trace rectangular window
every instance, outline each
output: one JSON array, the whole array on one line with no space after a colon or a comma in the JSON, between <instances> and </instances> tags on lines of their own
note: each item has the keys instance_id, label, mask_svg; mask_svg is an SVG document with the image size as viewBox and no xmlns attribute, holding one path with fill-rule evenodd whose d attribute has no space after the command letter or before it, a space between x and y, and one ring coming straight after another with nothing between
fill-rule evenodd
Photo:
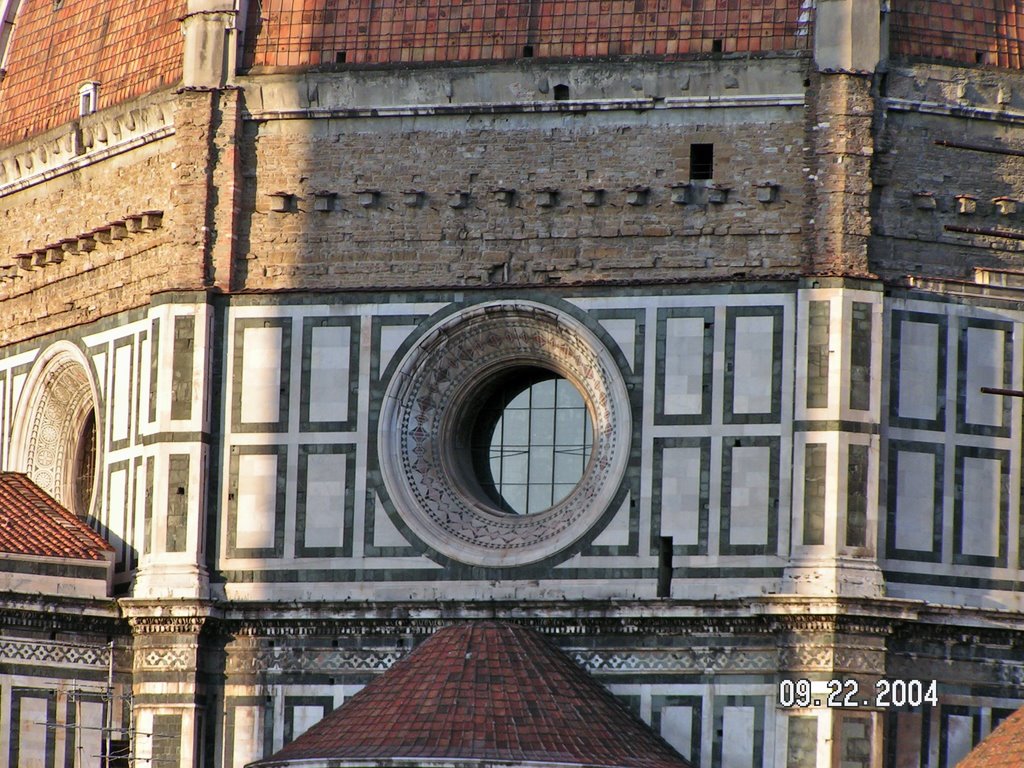
<instances>
[{"instance_id":1,"label":"rectangular window","mask_svg":"<svg viewBox=\"0 0 1024 768\"><path fill-rule=\"evenodd\" d=\"M709 143L690 144L690 180L709 180L713 179L714 166L714 145Z\"/></svg>"}]
</instances>

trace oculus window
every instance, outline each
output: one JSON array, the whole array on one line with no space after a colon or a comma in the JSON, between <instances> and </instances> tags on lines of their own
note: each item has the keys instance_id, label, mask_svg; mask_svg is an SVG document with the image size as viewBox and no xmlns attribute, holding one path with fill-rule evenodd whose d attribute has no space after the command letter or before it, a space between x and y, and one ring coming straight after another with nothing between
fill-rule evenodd
<instances>
[{"instance_id":1,"label":"oculus window","mask_svg":"<svg viewBox=\"0 0 1024 768\"><path fill-rule=\"evenodd\" d=\"M548 509L565 499L574 489L582 478L591 454L593 439L592 424L586 402L577 388L568 380L551 372L529 368L517 368L502 375L484 402L475 424L472 451L474 473L486 497L502 510L513 514L532 514Z\"/></svg>"}]
</instances>

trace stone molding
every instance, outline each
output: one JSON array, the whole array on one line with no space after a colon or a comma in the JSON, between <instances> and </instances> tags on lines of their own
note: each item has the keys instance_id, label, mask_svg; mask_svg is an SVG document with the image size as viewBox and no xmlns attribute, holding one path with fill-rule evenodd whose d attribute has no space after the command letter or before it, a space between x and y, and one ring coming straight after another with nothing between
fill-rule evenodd
<instances>
[{"instance_id":1,"label":"stone molding","mask_svg":"<svg viewBox=\"0 0 1024 768\"><path fill-rule=\"evenodd\" d=\"M0 153L0 197L22 190L61 175L81 169L105 159L124 153L174 134L173 115L173 103L165 98L135 100L127 104L102 110L43 135L12 146Z\"/></svg>"}]
</instances>

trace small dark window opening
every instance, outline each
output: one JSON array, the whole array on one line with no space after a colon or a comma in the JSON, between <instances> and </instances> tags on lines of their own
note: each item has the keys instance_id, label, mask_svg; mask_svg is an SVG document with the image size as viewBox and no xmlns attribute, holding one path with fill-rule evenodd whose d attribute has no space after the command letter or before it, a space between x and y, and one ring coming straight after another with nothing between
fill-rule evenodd
<instances>
[{"instance_id":1,"label":"small dark window opening","mask_svg":"<svg viewBox=\"0 0 1024 768\"><path fill-rule=\"evenodd\" d=\"M103 750L104 752L102 765L106 768L129 768L130 763L133 762L130 743L128 739L112 739L104 744Z\"/></svg>"},{"instance_id":2,"label":"small dark window opening","mask_svg":"<svg viewBox=\"0 0 1024 768\"><path fill-rule=\"evenodd\" d=\"M983 51L976 51L975 56L975 60L977 64L983 64L985 61L985 55Z\"/></svg>"},{"instance_id":3,"label":"small dark window opening","mask_svg":"<svg viewBox=\"0 0 1024 768\"><path fill-rule=\"evenodd\" d=\"M554 100L559 101L568 100L570 95L569 86L564 84L556 84L553 89L553 94Z\"/></svg>"},{"instance_id":4,"label":"small dark window opening","mask_svg":"<svg viewBox=\"0 0 1024 768\"><path fill-rule=\"evenodd\" d=\"M337 51L335 55L335 63L341 64L346 62L347 52L343 50L341 51Z\"/></svg>"},{"instance_id":5,"label":"small dark window opening","mask_svg":"<svg viewBox=\"0 0 1024 768\"><path fill-rule=\"evenodd\" d=\"M723 49L723 41L720 39L712 39L712 53L721 53Z\"/></svg>"},{"instance_id":6,"label":"small dark window opening","mask_svg":"<svg viewBox=\"0 0 1024 768\"><path fill-rule=\"evenodd\" d=\"M522 57L527 58L533 57L534 53L532 45L524 45L522 51Z\"/></svg>"},{"instance_id":7,"label":"small dark window opening","mask_svg":"<svg viewBox=\"0 0 1024 768\"><path fill-rule=\"evenodd\" d=\"M75 513L83 517L88 515L91 509L92 496L96 469L96 425L95 410L87 415L75 448L75 459L73 469L73 508Z\"/></svg>"},{"instance_id":8,"label":"small dark window opening","mask_svg":"<svg viewBox=\"0 0 1024 768\"><path fill-rule=\"evenodd\" d=\"M673 570L673 537L660 537L659 542L659 557L657 591L657 597L671 597L671 586Z\"/></svg>"},{"instance_id":9,"label":"small dark window opening","mask_svg":"<svg viewBox=\"0 0 1024 768\"><path fill-rule=\"evenodd\" d=\"M713 179L714 169L714 145L709 143L705 144L691 144L690 149L690 176L691 180L709 180Z\"/></svg>"}]
</instances>

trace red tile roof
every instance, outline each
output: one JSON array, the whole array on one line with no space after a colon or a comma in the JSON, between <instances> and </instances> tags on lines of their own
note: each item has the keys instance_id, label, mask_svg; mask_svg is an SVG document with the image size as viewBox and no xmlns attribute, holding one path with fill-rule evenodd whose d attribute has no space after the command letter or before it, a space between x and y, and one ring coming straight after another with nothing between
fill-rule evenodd
<instances>
[{"instance_id":1,"label":"red tile roof","mask_svg":"<svg viewBox=\"0 0 1024 768\"><path fill-rule=\"evenodd\" d=\"M513 2L426 0L380 0L372 3L349 0L327 3L320 0L263 0L257 13L250 13L245 61L248 67L301 67L340 63L351 64L470 61L521 58L527 45L536 57L670 56L709 53L808 50L813 18L800 0L667 0L644 5L633 0L517 0Z\"/></svg>"},{"instance_id":2,"label":"red tile roof","mask_svg":"<svg viewBox=\"0 0 1024 768\"><path fill-rule=\"evenodd\" d=\"M893 55L945 60L970 64L980 63L1013 68L1024 68L1024 19L1019 0L893 0L891 7L890 19L891 39L890 48Z\"/></svg>"},{"instance_id":3,"label":"red tile roof","mask_svg":"<svg viewBox=\"0 0 1024 768\"><path fill-rule=\"evenodd\" d=\"M78 117L78 88L87 81L98 81L100 109L178 82L181 78L183 41L179 19L186 11L186 0L66 0L56 9L53 0L22 0L15 20L5 64L6 74L0 86L0 145L12 143Z\"/></svg>"},{"instance_id":4,"label":"red tile roof","mask_svg":"<svg viewBox=\"0 0 1024 768\"><path fill-rule=\"evenodd\" d=\"M441 629L386 672L275 755L253 766L279 766L302 760L323 761L414 758L423 765L434 760L491 760L634 768L683 768L689 764L600 684L541 635L524 627L495 622L458 624Z\"/></svg>"},{"instance_id":5,"label":"red tile roof","mask_svg":"<svg viewBox=\"0 0 1024 768\"><path fill-rule=\"evenodd\" d=\"M0 553L99 561L107 559L106 553L113 552L112 547L101 537L32 482L24 473L0 472Z\"/></svg>"},{"instance_id":6,"label":"red tile roof","mask_svg":"<svg viewBox=\"0 0 1024 768\"><path fill-rule=\"evenodd\" d=\"M1024 768L1024 708L1018 710L1008 717L970 752L967 757L958 764L957 768Z\"/></svg>"}]
</instances>

